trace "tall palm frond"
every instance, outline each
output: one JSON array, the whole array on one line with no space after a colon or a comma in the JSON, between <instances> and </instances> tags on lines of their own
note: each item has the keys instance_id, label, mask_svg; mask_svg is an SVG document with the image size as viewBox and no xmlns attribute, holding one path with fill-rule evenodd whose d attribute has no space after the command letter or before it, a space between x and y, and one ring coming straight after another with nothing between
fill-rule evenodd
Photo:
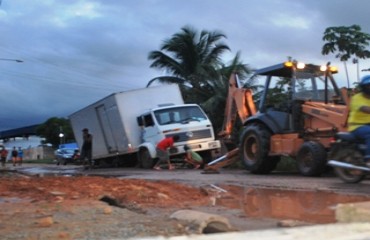
<instances>
[{"instance_id":1,"label":"tall palm frond","mask_svg":"<svg viewBox=\"0 0 370 240\"><path fill-rule=\"evenodd\" d=\"M146 87L148 87L155 81L159 81L163 83L173 84L174 83L180 85L184 82L184 79L176 77L166 76L159 76L161 77L156 77L150 80L147 85Z\"/></svg>"},{"instance_id":2,"label":"tall palm frond","mask_svg":"<svg viewBox=\"0 0 370 240\"><path fill-rule=\"evenodd\" d=\"M164 41L159 51L153 51L149 53L148 59L153 61L150 67L166 70L173 77L181 78L181 79L185 80L181 83L189 85L196 94L201 94L201 86L203 85L203 81L217 76L217 69L221 63L221 55L224 51L229 50L228 46L221 42L222 38L226 38L225 35L217 31L211 32L203 30L199 35L196 30L188 26L184 26L179 33L174 34L171 38ZM169 80L171 78L154 78L148 85L155 81Z\"/></svg>"}]
</instances>

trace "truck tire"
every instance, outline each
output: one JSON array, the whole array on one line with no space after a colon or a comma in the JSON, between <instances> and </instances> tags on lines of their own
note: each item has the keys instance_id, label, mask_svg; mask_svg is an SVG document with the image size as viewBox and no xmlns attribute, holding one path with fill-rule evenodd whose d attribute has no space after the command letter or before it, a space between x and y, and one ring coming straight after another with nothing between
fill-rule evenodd
<instances>
[{"instance_id":1,"label":"truck tire","mask_svg":"<svg viewBox=\"0 0 370 240\"><path fill-rule=\"evenodd\" d=\"M356 165L363 165L363 154L353 146L350 147L346 146L336 151L335 155L331 156L331 159L335 159L335 160ZM334 167L334 171L337 176L343 181L347 183L358 183L365 179L367 175L363 172L357 170L353 170L344 168Z\"/></svg>"},{"instance_id":2,"label":"truck tire","mask_svg":"<svg viewBox=\"0 0 370 240\"><path fill-rule=\"evenodd\" d=\"M154 159L151 157L149 152L148 149L144 148L141 148L138 153L139 166L145 169L149 169L153 167L154 165Z\"/></svg>"},{"instance_id":3,"label":"truck tire","mask_svg":"<svg viewBox=\"0 0 370 240\"><path fill-rule=\"evenodd\" d=\"M255 124L251 124L253 125L246 126L243 132L241 141L240 150L241 159L247 170L255 174L267 174L274 170L280 158L276 157L269 157L270 141L271 134L269 130L265 128L261 125Z\"/></svg>"},{"instance_id":4,"label":"truck tire","mask_svg":"<svg viewBox=\"0 0 370 240\"><path fill-rule=\"evenodd\" d=\"M304 142L298 151L296 159L297 167L300 173L304 176L319 176L326 170L327 158L327 153L323 145L317 142L313 141Z\"/></svg>"},{"instance_id":5,"label":"truck tire","mask_svg":"<svg viewBox=\"0 0 370 240\"><path fill-rule=\"evenodd\" d=\"M213 160L212 157L212 152L210 151L202 151L204 152L199 152L200 156L202 157L204 165L205 164L207 164Z\"/></svg>"}]
</instances>

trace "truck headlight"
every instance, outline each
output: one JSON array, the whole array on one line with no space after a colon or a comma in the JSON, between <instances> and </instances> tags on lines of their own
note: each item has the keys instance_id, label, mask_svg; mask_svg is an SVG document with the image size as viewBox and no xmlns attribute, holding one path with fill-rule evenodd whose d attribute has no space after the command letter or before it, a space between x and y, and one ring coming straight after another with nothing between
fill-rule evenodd
<instances>
[{"instance_id":1,"label":"truck headlight","mask_svg":"<svg viewBox=\"0 0 370 240\"><path fill-rule=\"evenodd\" d=\"M217 148L218 146L217 142L210 142L208 145L209 148Z\"/></svg>"}]
</instances>

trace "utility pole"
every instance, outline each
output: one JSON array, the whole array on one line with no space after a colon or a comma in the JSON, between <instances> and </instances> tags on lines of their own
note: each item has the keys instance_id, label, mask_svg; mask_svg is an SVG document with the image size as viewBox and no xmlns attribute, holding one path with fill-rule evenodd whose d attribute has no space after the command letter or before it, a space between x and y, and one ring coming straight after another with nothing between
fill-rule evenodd
<instances>
[{"instance_id":1,"label":"utility pole","mask_svg":"<svg viewBox=\"0 0 370 240\"><path fill-rule=\"evenodd\" d=\"M25 62L23 60L15 59L1 58L0 59L2 61L12 61L20 63Z\"/></svg>"}]
</instances>

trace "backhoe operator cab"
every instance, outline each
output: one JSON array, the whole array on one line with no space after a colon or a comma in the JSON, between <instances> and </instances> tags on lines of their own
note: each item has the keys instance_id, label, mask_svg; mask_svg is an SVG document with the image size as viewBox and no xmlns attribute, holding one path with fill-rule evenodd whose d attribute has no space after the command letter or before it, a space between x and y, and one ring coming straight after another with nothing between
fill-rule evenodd
<instances>
[{"instance_id":1,"label":"backhoe operator cab","mask_svg":"<svg viewBox=\"0 0 370 240\"><path fill-rule=\"evenodd\" d=\"M295 61L289 61L277 65L257 70L252 77L265 78L263 91L258 103L257 112L242 120L244 127L240 140L239 153L246 168L253 173L260 174L267 174L275 169L282 156L288 156L296 159L298 171L305 176L316 176L321 174L326 170L327 154L329 150L331 138L339 131L345 131L348 114L348 98L345 90L340 91L332 75L338 71L328 63L326 66L299 63Z\"/></svg>"}]
</instances>

